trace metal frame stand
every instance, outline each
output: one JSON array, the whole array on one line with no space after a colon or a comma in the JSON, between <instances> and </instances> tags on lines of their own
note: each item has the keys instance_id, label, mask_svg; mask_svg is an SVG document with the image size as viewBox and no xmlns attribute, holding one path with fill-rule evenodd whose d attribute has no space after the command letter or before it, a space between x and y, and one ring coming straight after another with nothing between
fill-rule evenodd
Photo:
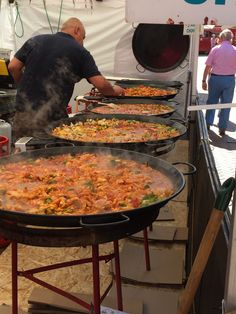
<instances>
[{"instance_id":1,"label":"metal frame stand","mask_svg":"<svg viewBox=\"0 0 236 314\"><path fill-rule=\"evenodd\" d=\"M101 297L100 294L99 262L103 260L103 261L107 262L114 258L115 262L115 275L117 298L117 306L118 310L123 311L122 293L121 284L120 270L119 249L118 240L115 241L113 241L114 252L110 254L99 256L99 244L92 245L92 257L83 259L66 262L58 263L37 268L35 268L23 271L18 271L18 243L14 241L12 243L12 314L18 314L18 276L24 277L62 296L67 298L75 303L80 305L90 311L90 313L99 314L101 313L100 307L102 302L111 288L111 284L107 289ZM75 296L63 290L45 282L35 277L34 278L34 274L50 270L66 267L83 264L85 263L92 263L93 273L93 304L90 304Z\"/></svg>"},{"instance_id":2,"label":"metal frame stand","mask_svg":"<svg viewBox=\"0 0 236 314\"><path fill-rule=\"evenodd\" d=\"M146 270L149 271L151 270L150 259L149 245L148 238L148 232L146 227L143 231L144 245L145 254Z\"/></svg>"}]
</instances>

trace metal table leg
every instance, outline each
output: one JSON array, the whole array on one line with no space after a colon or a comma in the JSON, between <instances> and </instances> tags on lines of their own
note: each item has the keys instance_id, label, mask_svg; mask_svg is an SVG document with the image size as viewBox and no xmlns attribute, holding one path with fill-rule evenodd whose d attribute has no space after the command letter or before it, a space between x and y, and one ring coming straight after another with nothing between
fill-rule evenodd
<instances>
[{"instance_id":1,"label":"metal table leg","mask_svg":"<svg viewBox=\"0 0 236 314\"><path fill-rule=\"evenodd\" d=\"M18 314L18 285L17 281L18 273L17 266L18 262L17 255L17 242L15 242L13 241L11 245L12 245L12 314Z\"/></svg>"},{"instance_id":2,"label":"metal table leg","mask_svg":"<svg viewBox=\"0 0 236 314\"><path fill-rule=\"evenodd\" d=\"M146 270L149 271L151 270L150 261L150 254L149 250L148 235L147 229L146 227L143 231L144 242L145 256L146 266Z\"/></svg>"}]
</instances>

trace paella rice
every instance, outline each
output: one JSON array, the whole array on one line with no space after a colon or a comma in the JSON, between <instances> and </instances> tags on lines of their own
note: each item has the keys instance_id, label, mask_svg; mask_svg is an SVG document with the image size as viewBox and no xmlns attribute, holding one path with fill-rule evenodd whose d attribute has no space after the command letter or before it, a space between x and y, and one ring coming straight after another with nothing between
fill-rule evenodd
<instances>
[{"instance_id":1,"label":"paella rice","mask_svg":"<svg viewBox=\"0 0 236 314\"><path fill-rule=\"evenodd\" d=\"M163 124L158 123L146 122L134 120L117 119L115 118L111 119L107 119L90 119L73 123L60 125L52 130L52 134L57 137L65 139L86 142L118 143L141 142L163 140L176 137L180 135L180 131L171 126Z\"/></svg>"},{"instance_id":2,"label":"paella rice","mask_svg":"<svg viewBox=\"0 0 236 314\"><path fill-rule=\"evenodd\" d=\"M121 159L110 154L92 153L84 153L82 154L66 154L53 156L46 158L29 159L24 161L14 162L0 165L0 210L24 212L32 214L61 215L84 215L114 212L129 210L140 207L144 207L167 198L173 194L173 185L170 179L164 174L146 164L127 159Z\"/></svg>"}]
</instances>

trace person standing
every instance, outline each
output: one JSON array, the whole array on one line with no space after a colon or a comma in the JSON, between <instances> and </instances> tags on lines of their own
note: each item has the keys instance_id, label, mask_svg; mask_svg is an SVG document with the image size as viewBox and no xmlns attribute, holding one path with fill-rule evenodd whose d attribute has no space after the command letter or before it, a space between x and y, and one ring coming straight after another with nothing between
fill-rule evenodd
<instances>
[{"instance_id":1,"label":"person standing","mask_svg":"<svg viewBox=\"0 0 236 314\"><path fill-rule=\"evenodd\" d=\"M215 34L212 34L211 41L211 50L216 44L216 38Z\"/></svg>"},{"instance_id":2,"label":"person standing","mask_svg":"<svg viewBox=\"0 0 236 314\"><path fill-rule=\"evenodd\" d=\"M8 66L9 71L17 84L16 107L16 112L13 121L13 130L15 138L26 136L33 136L34 131L42 131L46 125L54 121L68 117L66 109L74 90L74 84L84 78L96 87L100 93L106 96L114 96L123 95L124 91L120 86L112 86L100 72L97 67L93 57L83 46L83 42L85 38L85 29L82 23L79 19L72 17L66 21L62 26L61 31L54 34L49 34L39 35L31 38L24 43L22 47L18 50Z\"/></svg>"},{"instance_id":3,"label":"person standing","mask_svg":"<svg viewBox=\"0 0 236 314\"><path fill-rule=\"evenodd\" d=\"M234 92L235 84L236 62L236 47L232 45L233 33L229 29L225 29L220 33L219 38L220 41L219 44L212 48L209 54L205 63L206 65L204 70L202 82L202 86L203 90L208 90L208 95L207 104L230 103L232 103ZM219 129L219 133L221 136L225 135L229 119L230 108L225 109L221 109L219 113L219 121L218 125ZM215 110L206 110L206 120L208 131L213 123L215 114ZM207 79L209 76L208 83L207 87Z\"/></svg>"}]
</instances>

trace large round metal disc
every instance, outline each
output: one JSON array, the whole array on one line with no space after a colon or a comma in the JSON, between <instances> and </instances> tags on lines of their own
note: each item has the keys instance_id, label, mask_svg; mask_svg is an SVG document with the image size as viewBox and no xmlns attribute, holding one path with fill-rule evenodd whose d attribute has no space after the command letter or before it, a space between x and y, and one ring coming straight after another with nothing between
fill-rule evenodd
<instances>
[{"instance_id":1,"label":"large round metal disc","mask_svg":"<svg viewBox=\"0 0 236 314\"><path fill-rule=\"evenodd\" d=\"M144 68L153 72L166 72L174 69L180 65L186 57L189 50L190 40L188 35L183 35L183 25L175 25L153 24L139 24L134 33L132 41L132 47L134 55L137 60Z\"/></svg>"}]
</instances>

